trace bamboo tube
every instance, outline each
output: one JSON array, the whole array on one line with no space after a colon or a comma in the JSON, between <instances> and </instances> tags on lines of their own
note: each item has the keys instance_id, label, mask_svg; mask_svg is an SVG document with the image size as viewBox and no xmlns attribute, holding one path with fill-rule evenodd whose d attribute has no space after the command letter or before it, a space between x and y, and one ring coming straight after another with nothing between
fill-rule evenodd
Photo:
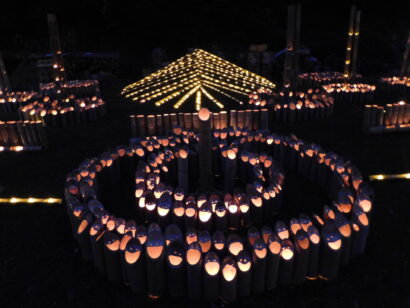
<instances>
[{"instance_id":1,"label":"bamboo tube","mask_svg":"<svg viewBox=\"0 0 410 308\"><path fill-rule=\"evenodd\" d=\"M213 249L218 255L220 257L224 256L226 251L226 241L224 233L221 231L217 231L213 233L212 242Z\"/></svg>"},{"instance_id":2,"label":"bamboo tube","mask_svg":"<svg viewBox=\"0 0 410 308\"><path fill-rule=\"evenodd\" d=\"M321 278L330 280L334 279L337 274L338 269L340 264L342 248L342 239L333 222L327 221L322 228L322 232L321 239L322 237L321 245L319 267L318 271Z\"/></svg>"},{"instance_id":3,"label":"bamboo tube","mask_svg":"<svg viewBox=\"0 0 410 308\"><path fill-rule=\"evenodd\" d=\"M353 6L351 7L349 23L348 36L346 52L346 55L344 69L344 77L345 77L347 81L351 76L351 65L353 49L353 42L354 30L356 14L356 8L357 7Z\"/></svg>"},{"instance_id":4,"label":"bamboo tube","mask_svg":"<svg viewBox=\"0 0 410 308\"><path fill-rule=\"evenodd\" d=\"M286 51L285 55L284 74L284 79L283 77L284 82L283 87L285 94L286 99L290 98L289 97L289 90L291 90L292 72L293 66L292 59L294 56L294 47L295 40L294 42L295 31L294 26L295 28L295 5L289 5L288 8L287 31Z\"/></svg>"},{"instance_id":5,"label":"bamboo tube","mask_svg":"<svg viewBox=\"0 0 410 308\"><path fill-rule=\"evenodd\" d=\"M202 260L201 247L197 242L193 242L188 246L186 254L187 266L187 287L188 291L187 294L189 298L193 300L197 300L201 299L202 295Z\"/></svg>"},{"instance_id":6,"label":"bamboo tube","mask_svg":"<svg viewBox=\"0 0 410 308\"><path fill-rule=\"evenodd\" d=\"M238 110L237 115L237 120L236 127L242 129L245 127L245 111L243 110Z\"/></svg>"},{"instance_id":7,"label":"bamboo tube","mask_svg":"<svg viewBox=\"0 0 410 308\"><path fill-rule=\"evenodd\" d=\"M211 204L209 202L205 202L201 207L198 212L198 229L201 230L205 230L209 232L213 231L213 217Z\"/></svg>"},{"instance_id":8,"label":"bamboo tube","mask_svg":"<svg viewBox=\"0 0 410 308\"><path fill-rule=\"evenodd\" d=\"M235 110L230 110L229 117L229 125L230 127L237 128L237 111Z\"/></svg>"},{"instance_id":9,"label":"bamboo tube","mask_svg":"<svg viewBox=\"0 0 410 308\"><path fill-rule=\"evenodd\" d=\"M146 272L145 253L142 246L137 238L132 238L127 243L124 255L125 265L126 272L129 279L129 283L132 291L137 294L140 295L146 294Z\"/></svg>"},{"instance_id":10,"label":"bamboo tube","mask_svg":"<svg viewBox=\"0 0 410 308\"><path fill-rule=\"evenodd\" d=\"M280 256L281 256L279 264L278 280L278 284L281 286L287 286L291 284L292 283L292 279L294 263L294 255L295 253L294 248L292 242L288 239L284 239L283 241L282 239L282 244Z\"/></svg>"},{"instance_id":11,"label":"bamboo tube","mask_svg":"<svg viewBox=\"0 0 410 308\"><path fill-rule=\"evenodd\" d=\"M202 108L199 112L199 140L198 149L199 153L200 185L200 189L203 191L210 191L212 187L212 158L211 160L212 153L210 117L211 115L208 109Z\"/></svg>"},{"instance_id":12,"label":"bamboo tube","mask_svg":"<svg viewBox=\"0 0 410 308\"><path fill-rule=\"evenodd\" d=\"M178 186L185 192L183 193L188 193L189 189L188 182L188 176L189 172L188 167L188 151L187 149L181 148L178 153L179 154L178 161Z\"/></svg>"},{"instance_id":13,"label":"bamboo tube","mask_svg":"<svg viewBox=\"0 0 410 308\"><path fill-rule=\"evenodd\" d=\"M306 277L309 279L316 279L317 275L318 265L319 260L320 242L321 238L318 230L315 226L311 225L309 225L306 231L304 231L308 233L310 244L309 262Z\"/></svg>"},{"instance_id":14,"label":"bamboo tube","mask_svg":"<svg viewBox=\"0 0 410 308\"><path fill-rule=\"evenodd\" d=\"M215 209L215 213L216 215L214 216L215 222L215 230L219 231L224 232L227 230L228 222L227 214L227 210L225 206L222 202L218 202Z\"/></svg>"},{"instance_id":15,"label":"bamboo tube","mask_svg":"<svg viewBox=\"0 0 410 308\"><path fill-rule=\"evenodd\" d=\"M190 113L185 113L184 115L184 119L185 129L192 129L193 127L193 121L192 114Z\"/></svg>"},{"instance_id":16,"label":"bamboo tube","mask_svg":"<svg viewBox=\"0 0 410 308\"><path fill-rule=\"evenodd\" d=\"M184 115L183 113L177 113L178 125L184 129L186 128L185 126Z\"/></svg>"},{"instance_id":17,"label":"bamboo tube","mask_svg":"<svg viewBox=\"0 0 410 308\"><path fill-rule=\"evenodd\" d=\"M219 113L220 119L220 128L223 129L227 128L228 126L228 116L226 111L222 111Z\"/></svg>"},{"instance_id":18,"label":"bamboo tube","mask_svg":"<svg viewBox=\"0 0 410 308\"><path fill-rule=\"evenodd\" d=\"M267 259L266 278L266 288L268 291L273 289L276 287L277 283L279 268L280 257L281 249L281 244L280 240L276 234L271 234L268 239L267 246L268 244L268 255Z\"/></svg>"},{"instance_id":19,"label":"bamboo tube","mask_svg":"<svg viewBox=\"0 0 410 308\"><path fill-rule=\"evenodd\" d=\"M164 134L167 136L171 126L170 125L170 118L169 114L163 114L162 116L163 122Z\"/></svg>"},{"instance_id":20,"label":"bamboo tube","mask_svg":"<svg viewBox=\"0 0 410 308\"><path fill-rule=\"evenodd\" d=\"M225 160L225 170L224 191L227 192L233 192L234 185L235 183L236 163L236 153L234 150L230 149L227 152L227 157Z\"/></svg>"},{"instance_id":21,"label":"bamboo tube","mask_svg":"<svg viewBox=\"0 0 410 308\"><path fill-rule=\"evenodd\" d=\"M159 226L156 226L154 230L149 230L146 243L146 252L147 274L147 288L148 296L153 299L160 297L163 293L165 286L164 267L165 255L164 240L161 231L159 230ZM151 223L150 227L154 225Z\"/></svg>"},{"instance_id":22,"label":"bamboo tube","mask_svg":"<svg viewBox=\"0 0 410 308\"><path fill-rule=\"evenodd\" d=\"M241 250L236 258L236 262L238 270L237 277L237 292L238 296L243 297L247 297L251 294L252 286L252 265L251 258L247 250Z\"/></svg>"},{"instance_id":23,"label":"bamboo tube","mask_svg":"<svg viewBox=\"0 0 410 308\"><path fill-rule=\"evenodd\" d=\"M354 255L359 254L359 255L364 253L365 248L369 229L369 221L368 217L364 211L358 206L354 206L353 209L353 217L352 217L354 222L359 228L358 238L357 241L357 245L353 254Z\"/></svg>"},{"instance_id":24,"label":"bamboo tube","mask_svg":"<svg viewBox=\"0 0 410 308\"><path fill-rule=\"evenodd\" d=\"M262 129L269 129L269 113L268 109L262 109L260 113L261 114L260 127Z\"/></svg>"},{"instance_id":25,"label":"bamboo tube","mask_svg":"<svg viewBox=\"0 0 410 308\"><path fill-rule=\"evenodd\" d=\"M211 251L206 254L204 261L204 270L203 268L204 276L203 275L204 298L208 301L216 301L219 296L219 283L220 279L219 275L220 269L220 263L218 255L215 252Z\"/></svg>"},{"instance_id":26,"label":"bamboo tube","mask_svg":"<svg viewBox=\"0 0 410 308\"><path fill-rule=\"evenodd\" d=\"M156 117L156 127L157 135L161 136L164 135L163 123L163 119L161 114L157 114Z\"/></svg>"},{"instance_id":27,"label":"bamboo tube","mask_svg":"<svg viewBox=\"0 0 410 308\"><path fill-rule=\"evenodd\" d=\"M354 30L353 44L352 46L353 50L351 68L350 76L355 78L357 65L358 52L359 44L360 24L361 11L357 10L356 12Z\"/></svg>"},{"instance_id":28,"label":"bamboo tube","mask_svg":"<svg viewBox=\"0 0 410 308\"><path fill-rule=\"evenodd\" d=\"M136 120L138 124L138 136L141 137L145 137L146 135L145 120L145 116L143 115L137 115Z\"/></svg>"},{"instance_id":29,"label":"bamboo tube","mask_svg":"<svg viewBox=\"0 0 410 308\"><path fill-rule=\"evenodd\" d=\"M197 220L198 216L196 204L194 202L190 202L190 203L186 205L185 212L185 227L186 229L196 227L197 223Z\"/></svg>"},{"instance_id":30,"label":"bamboo tube","mask_svg":"<svg viewBox=\"0 0 410 308\"><path fill-rule=\"evenodd\" d=\"M168 293L171 297L178 298L183 297L186 293L185 260L184 249L180 241L173 241L168 245L167 250L167 287Z\"/></svg>"},{"instance_id":31,"label":"bamboo tube","mask_svg":"<svg viewBox=\"0 0 410 308\"><path fill-rule=\"evenodd\" d=\"M198 113L193 113L193 129L198 130L199 130L199 120Z\"/></svg>"},{"instance_id":32,"label":"bamboo tube","mask_svg":"<svg viewBox=\"0 0 410 308\"><path fill-rule=\"evenodd\" d=\"M106 269L107 275L110 281L115 282L121 282L123 281L121 268L120 263L120 255L119 251L120 245L120 241L118 237L111 231L107 231L104 235L104 247L105 259Z\"/></svg>"},{"instance_id":33,"label":"bamboo tube","mask_svg":"<svg viewBox=\"0 0 410 308\"><path fill-rule=\"evenodd\" d=\"M156 126L155 115L149 115L146 117L147 125L148 136L155 136L156 134Z\"/></svg>"},{"instance_id":34,"label":"bamboo tube","mask_svg":"<svg viewBox=\"0 0 410 308\"><path fill-rule=\"evenodd\" d=\"M177 114L173 113L171 113L170 116L170 126L171 128L178 125L178 119Z\"/></svg>"},{"instance_id":35,"label":"bamboo tube","mask_svg":"<svg viewBox=\"0 0 410 308\"><path fill-rule=\"evenodd\" d=\"M164 234L164 238L166 246L170 246L172 243L176 242L183 243L184 241L183 234L181 230L178 225L173 224L169 224L166 228Z\"/></svg>"},{"instance_id":36,"label":"bamboo tube","mask_svg":"<svg viewBox=\"0 0 410 308\"><path fill-rule=\"evenodd\" d=\"M351 235L352 233L350 224L346 217L342 214L338 212L337 211L335 216L334 223L334 224L337 229L342 237L342 246L341 261L341 265L343 265L347 264L350 258L351 252Z\"/></svg>"},{"instance_id":37,"label":"bamboo tube","mask_svg":"<svg viewBox=\"0 0 410 308\"><path fill-rule=\"evenodd\" d=\"M310 249L310 244L308 234L304 231L300 229L296 233L294 242L295 252L296 252L294 264L293 279L293 283L298 284L304 282L306 278L309 262L308 264Z\"/></svg>"},{"instance_id":38,"label":"bamboo tube","mask_svg":"<svg viewBox=\"0 0 410 308\"><path fill-rule=\"evenodd\" d=\"M104 245L103 238L105 231L104 225L98 219L92 225L89 231L91 245L93 258L95 267L97 267L99 271L102 275L105 275L106 271L105 259L104 252Z\"/></svg>"},{"instance_id":39,"label":"bamboo tube","mask_svg":"<svg viewBox=\"0 0 410 308\"><path fill-rule=\"evenodd\" d=\"M267 256L267 248L265 242L260 238L255 240L253 245L252 256L252 287L253 293L262 293L265 289L265 284Z\"/></svg>"},{"instance_id":40,"label":"bamboo tube","mask_svg":"<svg viewBox=\"0 0 410 308\"><path fill-rule=\"evenodd\" d=\"M410 57L410 30L409 33L408 38L406 44L406 48L403 56L403 60L401 68L401 76L404 77L410 77L410 65L409 61Z\"/></svg>"},{"instance_id":41,"label":"bamboo tube","mask_svg":"<svg viewBox=\"0 0 410 308\"><path fill-rule=\"evenodd\" d=\"M229 256L224 259L222 263L221 286L221 292L220 296L223 303L231 303L236 299L237 289L237 270L235 262L232 257Z\"/></svg>"},{"instance_id":42,"label":"bamboo tube","mask_svg":"<svg viewBox=\"0 0 410 308\"><path fill-rule=\"evenodd\" d=\"M232 233L228 235L227 240L227 245L229 253L234 256L238 256L239 252L244 249L244 246L241 237L235 233Z\"/></svg>"},{"instance_id":43,"label":"bamboo tube","mask_svg":"<svg viewBox=\"0 0 410 308\"><path fill-rule=\"evenodd\" d=\"M137 137L137 127L136 116L134 115L130 115L129 117L130 121L131 133L131 135L133 138Z\"/></svg>"},{"instance_id":44,"label":"bamboo tube","mask_svg":"<svg viewBox=\"0 0 410 308\"><path fill-rule=\"evenodd\" d=\"M91 213L89 213L83 217L78 227L77 232L77 239L80 246L82 255L84 260L92 260L93 255L92 254L92 249L89 234L93 219Z\"/></svg>"}]
</instances>

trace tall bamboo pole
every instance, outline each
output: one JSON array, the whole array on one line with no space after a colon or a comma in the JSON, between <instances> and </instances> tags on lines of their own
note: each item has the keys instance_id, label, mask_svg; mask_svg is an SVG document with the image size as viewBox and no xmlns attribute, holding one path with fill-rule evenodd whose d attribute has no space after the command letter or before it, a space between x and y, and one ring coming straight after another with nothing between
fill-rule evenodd
<instances>
[{"instance_id":1,"label":"tall bamboo pole","mask_svg":"<svg viewBox=\"0 0 410 308\"><path fill-rule=\"evenodd\" d=\"M354 28L356 13L356 8L357 7L353 6L351 7L350 16L347 44L345 61L344 68L344 76L346 80L350 78L351 77L350 73L351 65L352 52L353 42Z\"/></svg>"},{"instance_id":2,"label":"tall bamboo pole","mask_svg":"<svg viewBox=\"0 0 410 308\"><path fill-rule=\"evenodd\" d=\"M211 190L213 174L212 173L212 153L211 130L211 115L210 111L206 108L202 108L199 112L199 143L198 147L199 151L200 186L200 189L207 192Z\"/></svg>"},{"instance_id":3,"label":"tall bamboo pole","mask_svg":"<svg viewBox=\"0 0 410 308\"><path fill-rule=\"evenodd\" d=\"M401 76L404 77L410 77L410 37L410 31L409 31L405 52L403 57L403 61L401 69Z\"/></svg>"},{"instance_id":4,"label":"tall bamboo pole","mask_svg":"<svg viewBox=\"0 0 410 308\"><path fill-rule=\"evenodd\" d=\"M294 52L294 31L295 21L294 23L295 17L295 5L289 5L288 8L287 32L286 52L285 56L284 71L284 82L283 86L285 94L285 97L288 97L289 91L291 87L292 71L292 59Z\"/></svg>"},{"instance_id":5,"label":"tall bamboo pole","mask_svg":"<svg viewBox=\"0 0 410 308\"><path fill-rule=\"evenodd\" d=\"M294 29L295 33L294 34L294 51L292 61L292 75L291 88L293 92L297 92L297 85L299 70L299 63L300 43L300 39L301 17L301 5L297 3L295 10L294 23L295 21Z\"/></svg>"},{"instance_id":6,"label":"tall bamboo pole","mask_svg":"<svg viewBox=\"0 0 410 308\"><path fill-rule=\"evenodd\" d=\"M8 77L7 71L6 71L3 59L1 52L0 53L0 93L6 94L10 92L11 92L11 88L10 81Z\"/></svg>"},{"instance_id":7,"label":"tall bamboo pole","mask_svg":"<svg viewBox=\"0 0 410 308\"><path fill-rule=\"evenodd\" d=\"M61 46L56 17L54 14L48 14L48 24L49 32L50 44L52 55L53 68L54 76L54 81L57 92L60 90L61 86L65 79L65 71L64 66Z\"/></svg>"},{"instance_id":8,"label":"tall bamboo pole","mask_svg":"<svg viewBox=\"0 0 410 308\"><path fill-rule=\"evenodd\" d=\"M361 11L357 10L356 12L354 29L353 38L353 50L351 68L350 75L353 79L356 73L357 64L358 52L359 43L360 27Z\"/></svg>"}]
</instances>

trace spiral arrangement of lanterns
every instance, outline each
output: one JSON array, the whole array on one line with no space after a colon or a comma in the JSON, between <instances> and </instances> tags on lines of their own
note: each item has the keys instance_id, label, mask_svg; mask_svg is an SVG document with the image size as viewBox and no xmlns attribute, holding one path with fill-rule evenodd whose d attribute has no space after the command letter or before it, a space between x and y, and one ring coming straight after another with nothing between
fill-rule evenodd
<instances>
[{"instance_id":1,"label":"spiral arrangement of lanterns","mask_svg":"<svg viewBox=\"0 0 410 308\"><path fill-rule=\"evenodd\" d=\"M44 96L51 96L60 95L65 96L74 95L80 98L85 97L100 96L99 84L98 80L69 80L71 81L66 81L62 83L57 87L55 83L51 82L52 83L44 83L40 84L40 93Z\"/></svg>"},{"instance_id":2,"label":"spiral arrangement of lanterns","mask_svg":"<svg viewBox=\"0 0 410 308\"><path fill-rule=\"evenodd\" d=\"M249 105L258 108L268 108L270 115L268 117L277 121L288 121L292 122L298 120L308 120L321 119L329 116L333 114L334 106L334 101L333 97L329 95L319 88L314 89L310 88L305 91L290 92L287 96L283 91L279 92L274 92L268 89L262 88L257 91L249 95Z\"/></svg>"},{"instance_id":3,"label":"spiral arrangement of lanterns","mask_svg":"<svg viewBox=\"0 0 410 308\"><path fill-rule=\"evenodd\" d=\"M166 295L177 297L187 296L192 300L204 299L212 301L220 299L224 302L231 302L240 297L271 290L278 285L284 286L301 283L308 279L334 279L341 264L345 266L356 254L362 254L365 248L372 208L373 192L353 163L331 152L325 152L320 146L298 139L295 135L287 136L277 135L266 130L252 131L233 128L227 133L211 133L209 112L200 110L200 130L186 130L175 126L167 135L141 138L137 144L117 147L91 159L87 159L68 175L65 188L65 200L75 239L79 242L83 257L94 262L95 266L111 280L129 285L134 292L156 298ZM321 185L333 200L329 206L324 206L322 214L301 214L289 222L275 221L274 216L280 208L282 192L285 186L282 166L297 171L304 177ZM126 220L109 213L99 199L103 191L124 178L135 182L135 219ZM209 150L212 155L202 155Z\"/></svg>"}]
</instances>

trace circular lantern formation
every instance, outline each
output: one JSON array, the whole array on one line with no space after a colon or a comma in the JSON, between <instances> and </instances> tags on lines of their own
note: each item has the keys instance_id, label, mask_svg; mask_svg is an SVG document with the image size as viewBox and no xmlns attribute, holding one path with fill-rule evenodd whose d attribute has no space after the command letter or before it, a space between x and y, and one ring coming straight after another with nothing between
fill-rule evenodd
<instances>
[{"instance_id":1,"label":"circular lantern formation","mask_svg":"<svg viewBox=\"0 0 410 308\"><path fill-rule=\"evenodd\" d=\"M362 102L369 101L373 100L375 90L377 86L368 84L360 83L339 83L335 83L324 85L322 86L326 92L334 97L335 101L348 102Z\"/></svg>"},{"instance_id":2,"label":"circular lantern formation","mask_svg":"<svg viewBox=\"0 0 410 308\"><path fill-rule=\"evenodd\" d=\"M343 73L339 72L311 72L309 73L304 73L299 75L298 77L299 84L300 82L302 86L311 87L317 87L325 84L332 83L337 83L342 82L346 80L346 78ZM357 74L355 74L354 78L356 79L361 78L361 75Z\"/></svg>"},{"instance_id":3,"label":"circular lantern formation","mask_svg":"<svg viewBox=\"0 0 410 308\"><path fill-rule=\"evenodd\" d=\"M305 91L292 92L291 91L287 97L283 91L278 93L262 88L257 91L249 95L249 104L258 108L268 108L270 114L269 118L273 118L277 121L288 121L292 122L298 120L313 120L325 118L333 114L334 104L334 99L329 95L319 88L315 89L311 88Z\"/></svg>"},{"instance_id":4,"label":"circular lantern formation","mask_svg":"<svg viewBox=\"0 0 410 308\"><path fill-rule=\"evenodd\" d=\"M52 83L44 83L40 84L40 91L43 96L63 95L64 96L74 95L77 97L87 97L98 96L100 95L99 84L98 80L71 80L65 82L61 84L59 89L57 88L55 83L51 82Z\"/></svg>"},{"instance_id":5,"label":"circular lantern formation","mask_svg":"<svg viewBox=\"0 0 410 308\"><path fill-rule=\"evenodd\" d=\"M392 99L401 99L406 98L409 92L410 86L410 78L405 76L401 77L393 76L394 77L389 77L381 78L380 81L381 89L388 98Z\"/></svg>"},{"instance_id":6,"label":"circular lantern formation","mask_svg":"<svg viewBox=\"0 0 410 308\"><path fill-rule=\"evenodd\" d=\"M78 123L85 123L96 120L105 114L105 103L102 98L95 96L88 98L77 98L72 94L63 99L52 98L48 96L42 97L37 97L37 99L26 102L19 110L21 117L26 120L44 120L47 125L66 125Z\"/></svg>"},{"instance_id":7,"label":"circular lantern formation","mask_svg":"<svg viewBox=\"0 0 410 308\"><path fill-rule=\"evenodd\" d=\"M0 110L3 112L13 112L17 111L20 106L36 97L37 97L37 93L33 91L13 92L8 92L2 93L0 90Z\"/></svg>"},{"instance_id":8,"label":"circular lantern formation","mask_svg":"<svg viewBox=\"0 0 410 308\"><path fill-rule=\"evenodd\" d=\"M366 244L373 197L372 191L354 164L331 152L326 152L319 146L291 136L277 135L266 130L254 131L230 128L225 134L204 129L205 125L198 132L175 127L167 136L147 137L130 146L121 146L85 161L66 177L65 199L75 239L79 242L83 257L93 261L98 270L111 280L129 285L134 292L156 298L165 295L214 301L220 299L224 302L231 302L240 297L271 290L275 287L301 283L308 279L334 279L340 265L347 264L356 254L362 254ZM280 208L284 183L283 165L298 172L302 176L321 185L333 200L320 214L307 215L302 213L288 222L276 221L274 216ZM100 200L100 196L114 184L124 183L123 180L135 181L135 203L130 210L134 219L126 220L109 213ZM208 184L202 177L204 165L209 167L212 189L205 191L201 187ZM212 139L211 159L201 154L205 143ZM199 117L202 122L210 121L209 117Z\"/></svg>"}]
</instances>

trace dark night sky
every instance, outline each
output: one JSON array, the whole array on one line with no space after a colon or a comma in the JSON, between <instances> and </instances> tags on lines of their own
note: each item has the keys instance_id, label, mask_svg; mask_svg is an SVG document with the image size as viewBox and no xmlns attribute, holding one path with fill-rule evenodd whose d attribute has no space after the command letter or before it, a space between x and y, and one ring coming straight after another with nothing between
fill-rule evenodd
<instances>
[{"instance_id":1,"label":"dark night sky","mask_svg":"<svg viewBox=\"0 0 410 308\"><path fill-rule=\"evenodd\" d=\"M268 43L271 49L276 51L284 48L287 2L260 0L247 1L219 0L202 1L194 0L187 2L165 0L133 1L128 3L116 0L88 0L54 1L50 0L26 1L17 0L8 2L4 7L0 21L1 41L2 50L6 57L17 57L26 52L48 52L48 35L46 15L50 11L57 15L64 51L121 51L123 55L129 54L141 58L146 57L152 48L159 46L166 48L171 59L184 54L187 47L200 47L208 49L214 44L225 50L246 48L251 43ZM302 1L302 43L312 49L313 54L320 58L332 53L343 54L350 7L350 2L327 1L325 5L317 1ZM373 1L368 5L358 5L362 10L361 44L369 48L361 48L361 55L369 53L368 57L386 57L385 52L389 53L389 45L401 51L409 26L408 12L403 6L404 1L379 3Z\"/></svg>"}]
</instances>

